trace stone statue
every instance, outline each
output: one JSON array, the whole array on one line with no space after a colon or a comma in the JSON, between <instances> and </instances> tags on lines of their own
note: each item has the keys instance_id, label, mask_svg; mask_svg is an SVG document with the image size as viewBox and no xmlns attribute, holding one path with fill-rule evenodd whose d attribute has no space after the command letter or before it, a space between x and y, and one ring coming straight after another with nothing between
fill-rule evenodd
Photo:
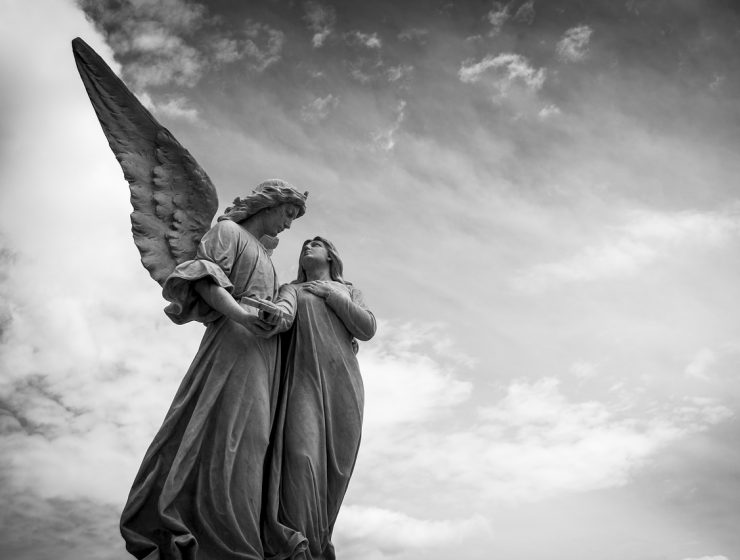
<instances>
[{"instance_id":1,"label":"stone statue","mask_svg":"<svg viewBox=\"0 0 740 560\"><path fill-rule=\"evenodd\" d=\"M131 190L133 236L147 271L162 285L164 297L171 302L165 311L176 324L196 320L206 323L206 333L160 429L145 456L120 520L127 550L139 559L262 559L261 514L263 507L264 468L278 401L278 337L266 338L274 327L263 322L254 308L240 305L238 299L263 303L276 297L279 285L267 250L276 246L276 236L305 212L306 196L280 180L264 182L246 197L237 199L214 226L210 227L218 205L215 189L204 171L168 130L161 126L95 52L80 39L73 40L73 50L78 69L111 148L120 163Z\"/></svg>"},{"instance_id":2,"label":"stone statue","mask_svg":"<svg viewBox=\"0 0 740 560\"><path fill-rule=\"evenodd\" d=\"M365 305L360 291L343 278L343 264L334 245L320 236L305 242L300 252L298 280L281 287L276 305L282 309L284 318L277 321L277 330L285 330L292 322L292 327L283 337L283 360L280 401L273 436L273 449L267 482L268 494L263 529L264 550L266 559L334 560L335 556L330 537L354 467L360 442L364 398L363 385L356 356L357 344L355 339L368 340L374 335L376 328L375 318Z\"/></svg>"},{"instance_id":3,"label":"stone statue","mask_svg":"<svg viewBox=\"0 0 740 560\"><path fill-rule=\"evenodd\" d=\"M162 288L164 297L170 302L164 312L177 324L196 320L206 324L206 332L160 429L146 453L121 516L121 530L128 551L141 560L334 560L331 534L356 461L360 441L364 396L356 354L358 340L367 340L375 334L376 322L357 289L343 279L343 264L333 244L320 236L303 243L297 281L279 288L269 253L277 246L277 235L305 212L307 196L280 179L267 181L233 203L211 228L218 204L215 189L204 171L168 130L161 126L95 52L80 39L73 40L73 51L80 74L111 148L120 163L131 190L133 236L145 267Z\"/></svg>"}]
</instances>

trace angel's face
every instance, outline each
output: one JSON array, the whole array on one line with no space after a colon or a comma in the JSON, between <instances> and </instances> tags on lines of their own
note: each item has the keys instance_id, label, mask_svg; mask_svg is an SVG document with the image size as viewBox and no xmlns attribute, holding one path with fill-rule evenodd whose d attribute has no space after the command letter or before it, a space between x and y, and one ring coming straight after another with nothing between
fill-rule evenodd
<instances>
[{"instance_id":1,"label":"angel's face","mask_svg":"<svg viewBox=\"0 0 740 560\"><path fill-rule=\"evenodd\" d=\"M293 221L298 214L299 208L292 204L286 203L270 208L266 210L265 228L268 235L275 236L284 230L289 229Z\"/></svg>"}]
</instances>

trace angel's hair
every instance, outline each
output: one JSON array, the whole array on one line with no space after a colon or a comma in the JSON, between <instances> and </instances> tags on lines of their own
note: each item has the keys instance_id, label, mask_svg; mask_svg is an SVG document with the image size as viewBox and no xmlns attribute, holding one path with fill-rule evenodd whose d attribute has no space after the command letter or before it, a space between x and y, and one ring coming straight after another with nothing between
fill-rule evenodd
<instances>
[{"instance_id":1,"label":"angel's hair","mask_svg":"<svg viewBox=\"0 0 740 560\"><path fill-rule=\"evenodd\" d=\"M302 194L287 182L277 179L272 179L259 184L250 194L242 198L238 197L234 199L233 206L227 207L224 214L219 217L218 221L229 220L239 223L263 210L286 203L294 205L299 208L296 219L305 214L308 191Z\"/></svg>"},{"instance_id":2,"label":"angel's hair","mask_svg":"<svg viewBox=\"0 0 740 560\"><path fill-rule=\"evenodd\" d=\"M313 241L320 241L326 249L328 254L330 267L330 275L331 279L348 285L352 284L343 279L343 263L334 244L328 240L319 236L317 236L312 239L307 240L302 244L301 255L305 246ZM298 283L307 282L306 270L301 266L299 257L298 275L296 281Z\"/></svg>"}]
</instances>

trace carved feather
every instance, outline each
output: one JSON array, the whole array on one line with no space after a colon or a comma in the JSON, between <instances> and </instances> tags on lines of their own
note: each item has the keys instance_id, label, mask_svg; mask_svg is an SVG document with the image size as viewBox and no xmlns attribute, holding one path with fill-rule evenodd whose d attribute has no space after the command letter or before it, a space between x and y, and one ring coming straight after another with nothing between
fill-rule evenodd
<instances>
[{"instance_id":1,"label":"carved feather","mask_svg":"<svg viewBox=\"0 0 740 560\"><path fill-rule=\"evenodd\" d=\"M103 130L129 184L133 209L131 219L134 241L141 255L141 261L152 277L161 285L178 263L194 258L200 240L210 226L218 207L217 195L211 180L190 154L165 127L161 125L112 71L99 55L80 38L76 38L71 42L78 70Z\"/></svg>"}]
</instances>

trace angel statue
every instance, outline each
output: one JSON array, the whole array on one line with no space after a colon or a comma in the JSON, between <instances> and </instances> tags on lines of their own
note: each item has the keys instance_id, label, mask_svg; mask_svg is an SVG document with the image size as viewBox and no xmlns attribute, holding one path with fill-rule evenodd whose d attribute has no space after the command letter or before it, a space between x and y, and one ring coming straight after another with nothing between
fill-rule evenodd
<instances>
[{"instance_id":1,"label":"angel statue","mask_svg":"<svg viewBox=\"0 0 740 560\"><path fill-rule=\"evenodd\" d=\"M133 236L143 263L170 303L164 311L177 324L195 320L207 325L200 347L176 394L163 423L145 455L122 514L121 529L128 551L141 560L256 560L265 558L259 528L264 505L265 469L279 394L279 338L270 336L275 328L262 320L258 307L279 316L279 310L268 303L278 295L278 281L268 252L276 245L276 236L304 213L307 196L280 179L264 182L246 196L236 200L211 228L218 204L216 192L208 176L166 128L162 127L89 46L77 37L72 43L76 65L104 132L131 188Z\"/></svg>"}]
</instances>

